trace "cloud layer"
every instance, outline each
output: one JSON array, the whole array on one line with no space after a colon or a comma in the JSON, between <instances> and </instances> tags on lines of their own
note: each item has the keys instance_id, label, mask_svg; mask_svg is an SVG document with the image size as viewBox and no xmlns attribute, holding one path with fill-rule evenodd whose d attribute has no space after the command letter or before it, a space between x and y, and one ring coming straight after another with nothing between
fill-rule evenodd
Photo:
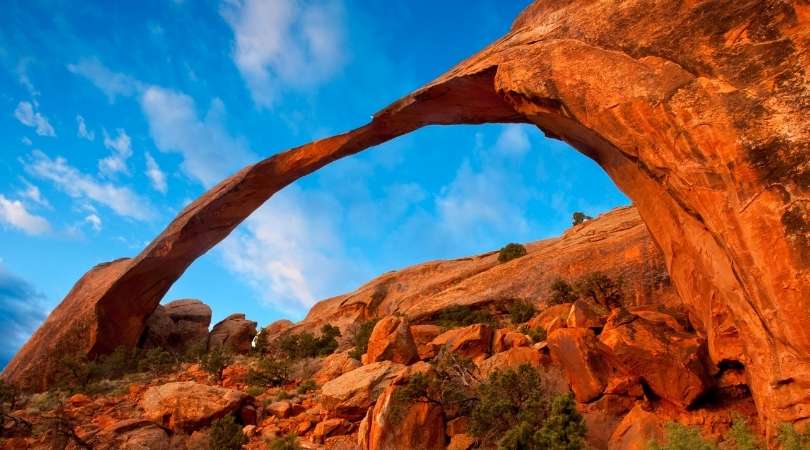
<instances>
[{"instance_id":1,"label":"cloud layer","mask_svg":"<svg viewBox=\"0 0 810 450\"><path fill-rule=\"evenodd\" d=\"M4 345L0 347L0 367L4 366L13 355L16 350L21 347L36 328L45 319L47 312L42 304L43 296L28 282L11 273L0 264L0 328L4 333Z\"/></svg>"}]
</instances>

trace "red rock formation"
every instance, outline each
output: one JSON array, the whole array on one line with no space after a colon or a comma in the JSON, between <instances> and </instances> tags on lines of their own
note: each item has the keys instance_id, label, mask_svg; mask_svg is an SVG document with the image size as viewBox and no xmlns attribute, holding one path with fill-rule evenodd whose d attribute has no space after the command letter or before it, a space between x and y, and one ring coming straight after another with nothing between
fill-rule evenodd
<instances>
[{"instance_id":1,"label":"red rock formation","mask_svg":"<svg viewBox=\"0 0 810 450\"><path fill-rule=\"evenodd\" d=\"M395 316L387 316L379 321L375 326L369 338L367 352L364 359L365 363L370 363L388 360L393 362L407 365L419 360L417 348L412 335L408 321L403 318Z\"/></svg>"},{"instance_id":2,"label":"red rock formation","mask_svg":"<svg viewBox=\"0 0 810 450\"><path fill-rule=\"evenodd\" d=\"M96 267L85 275L5 370L4 379L32 388L43 388L54 378L56 356L73 350L92 355L107 352L119 344L135 345L145 320L168 289L196 257L206 252L276 191L325 164L429 124L501 122L533 122L549 136L564 140L600 164L633 201L663 252L672 280L708 333L710 353L715 363L725 356L720 341L731 317L744 344L745 361L760 414L769 424L807 419L810 405L810 329L807 325L810 297L810 137L807 74L810 19L806 2L799 0L684 2L635 0L578 2L538 1L527 8L507 35L432 83L378 113L370 124L351 132L281 153L237 173L191 204L137 257Z\"/></svg>"}]
</instances>

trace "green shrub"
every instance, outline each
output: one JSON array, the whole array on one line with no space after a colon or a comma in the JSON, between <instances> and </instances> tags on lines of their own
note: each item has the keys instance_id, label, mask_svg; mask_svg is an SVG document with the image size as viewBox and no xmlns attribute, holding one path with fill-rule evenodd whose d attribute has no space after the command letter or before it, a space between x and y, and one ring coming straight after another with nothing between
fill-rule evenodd
<instances>
[{"instance_id":1,"label":"green shrub","mask_svg":"<svg viewBox=\"0 0 810 450\"><path fill-rule=\"evenodd\" d=\"M185 351L181 356L181 360L186 361L184 362L200 363L207 353L207 342L202 341L188 347Z\"/></svg>"},{"instance_id":2,"label":"green shrub","mask_svg":"<svg viewBox=\"0 0 810 450\"><path fill-rule=\"evenodd\" d=\"M744 417L736 413L732 418L732 425L728 434L720 445L720 450L763 450L763 446L759 439L753 432L748 425Z\"/></svg>"},{"instance_id":3,"label":"green shrub","mask_svg":"<svg viewBox=\"0 0 810 450\"><path fill-rule=\"evenodd\" d=\"M267 450L300 450L303 448L298 444L298 439L296 435L291 433L285 436L276 438L271 441L267 442Z\"/></svg>"},{"instance_id":4,"label":"green shrub","mask_svg":"<svg viewBox=\"0 0 810 450\"><path fill-rule=\"evenodd\" d=\"M550 286L550 293L548 302L548 306L574 302L577 298L574 288L568 282L558 277Z\"/></svg>"},{"instance_id":5,"label":"green shrub","mask_svg":"<svg viewBox=\"0 0 810 450\"><path fill-rule=\"evenodd\" d=\"M244 434L242 430L242 426L236 423L233 415L229 415L213 422L209 434L209 450L241 450L243 445L247 444L248 439Z\"/></svg>"},{"instance_id":6,"label":"green shrub","mask_svg":"<svg viewBox=\"0 0 810 450\"><path fill-rule=\"evenodd\" d=\"M278 344L280 350L291 359L304 359L302 358L325 356L331 354L338 348L338 343L336 338L341 336L339 328L326 324L321 329L321 334L318 338L314 334L307 332L297 333L289 333L281 337Z\"/></svg>"},{"instance_id":7,"label":"green shrub","mask_svg":"<svg viewBox=\"0 0 810 450\"><path fill-rule=\"evenodd\" d=\"M297 388L297 392L300 396L309 392L317 389L318 387L314 380L310 379L307 379L300 384Z\"/></svg>"},{"instance_id":8,"label":"green shrub","mask_svg":"<svg viewBox=\"0 0 810 450\"><path fill-rule=\"evenodd\" d=\"M664 443L650 442L649 446L651 450L717 450L717 446L712 442L708 441L701 436L700 432L697 428L684 426L677 423L671 422L665 425L664 438Z\"/></svg>"},{"instance_id":9,"label":"green shrub","mask_svg":"<svg viewBox=\"0 0 810 450\"><path fill-rule=\"evenodd\" d=\"M277 393L276 398L277 401L288 400L293 398L294 396L288 392L286 391L281 391Z\"/></svg>"},{"instance_id":10,"label":"green shrub","mask_svg":"<svg viewBox=\"0 0 810 450\"><path fill-rule=\"evenodd\" d=\"M176 366L178 362L177 357L173 354L163 349L158 347L141 352L137 359L137 370L141 372L146 372L160 374L168 372Z\"/></svg>"},{"instance_id":11,"label":"green shrub","mask_svg":"<svg viewBox=\"0 0 810 450\"><path fill-rule=\"evenodd\" d=\"M250 395L254 397L257 397L265 392L265 388L261 386L255 385L248 385L246 392Z\"/></svg>"},{"instance_id":12,"label":"green shrub","mask_svg":"<svg viewBox=\"0 0 810 450\"><path fill-rule=\"evenodd\" d=\"M798 432L794 426L790 424L783 424L779 427L778 440L781 445L783 450L810 450L810 430L805 429L803 433Z\"/></svg>"},{"instance_id":13,"label":"green shrub","mask_svg":"<svg viewBox=\"0 0 810 450\"><path fill-rule=\"evenodd\" d=\"M200 361L201 366L205 371L209 372L216 381L221 381L224 369L230 365L233 359L231 355L221 348L218 347L203 355Z\"/></svg>"},{"instance_id":14,"label":"green shrub","mask_svg":"<svg viewBox=\"0 0 810 450\"><path fill-rule=\"evenodd\" d=\"M590 299L603 306L610 308L621 306L621 301L623 296L621 288L621 281L615 281L606 275L600 272L592 272L579 279L575 285L575 290L579 296L585 299Z\"/></svg>"},{"instance_id":15,"label":"green shrub","mask_svg":"<svg viewBox=\"0 0 810 450\"><path fill-rule=\"evenodd\" d=\"M289 359L283 358L263 358L258 363L258 367L249 369L246 376L246 383L251 386L270 387L280 386L286 384L290 381L290 377L291 363Z\"/></svg>"},{"instance_id":16,"label":"green shrub","mask_svg":"<svg viewBox=\"0 0 810 450\"><path fill-rule=\"evenodd\" d=\"M523 325L520 329L521 332L529 336L532 342L536 343L540 342L545 341L547 337L547 333L545 329L541 327L532 328L527 325Z\"/></svg>"},{"instance_id":17,"label":"green shrub","mask_svg":"<svg viewBox=\"0 0 810 450\"><path fill-rule=\"evenodd\" d=\"M577 410L572 394L564 395L557 395L552 399L550 412L538 432L534 436L534 448L539 449L570 450L578 450L587 448L585 441L586 429L583 418Z\"/></svg>"},{"instance_id":18,"label":"green shrub","mask_svg":"<svg viewBox=\"0 0 810 450\"><path fill-rule=\"evenodd\" d=\"M505 263L514 259L519 258L526 255L527 253L526 249L523 245L515 243L510 243L500 249L498 256L498 261L501 263Z\"/></svg>"},{"instance_id":19,"label":"green shrub","mask_svg":"<svg viewBox=\"0 0 810 450\"><path fill-rule=\"evenodd\" d=\"M361 359L362 355L366 353L369 339L374 327L379 320L380 319L371 319L360 324L353 332L351 336L351 340L354 345L354 349L348 355L357 360Z\"/></svg>"},{"instance_id":20,"label":"green shrub","mask_svg":"<svg viewBox=\"0 0 810 450\"><path fill-rule=\"evenodd\" d=\"M581 212L574 212L572 218L572 225L576 226L581 224L588 220L592 220L592 217L585 214Z\"/></svg>"},{"instance_id":21,"label":"green shrub","mask_svg":"<svg viewBox=\"0 0 810 450\"><path fill-rule=\"evenodd\" d=\"M92 361L82 354L77 353L63 356L60 361L60 367L59 386L71 392L82 390L99 377L101 372L99 364L95 361Z\"/></svg>"},{"instance_id":22,"label":"green shrub","mask_svg":"<svg viewBox=\"0 0 810 450\"><path fill-rule=\"evenodd\" d=\"M488 311L474 308L468 305L455 305L439 312L434 319L435 323L442 327L447 329L467 326L481 323L488 324L492 324L496 321Z\"/></svg>"},{"instance_id":23,"label":"green shrub","mask_svg":"<svg viewBox=\"0 0 810 450\"><path fill-rule=\"evenodd\" d=\"M510 318L513 324L520 324L528 321L536 314L536 310L533 304L524 300L517 300L510 305L509 310Z\"/></svg>"}]
</instances>

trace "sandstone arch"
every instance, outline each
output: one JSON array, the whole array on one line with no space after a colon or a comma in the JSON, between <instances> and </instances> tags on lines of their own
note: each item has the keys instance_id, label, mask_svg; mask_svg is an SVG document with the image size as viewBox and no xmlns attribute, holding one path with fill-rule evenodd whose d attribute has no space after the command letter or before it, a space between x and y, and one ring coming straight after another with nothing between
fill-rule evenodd
<instances>
[{"instance_id":1,"label":"sandstone arch","mask_svg":"<svg viewBox=\"0 0 810 450\"><path fill-rule=\"evenodd\" d=\"M52 381L57 355L77 349L92 355L108 351L117 343L135 344L146 317L183 271L279 189L328 163L426 125L495 122L533 122L549 136L565 140L600 164L636 205L667 260L671 277L682 298L693 307L708 333L713 360L740 359L746 366L761 418L769 424L810 418L810 221L810 90L807 71L810 34L810 6L802 0L622 1L545 0L534 3L523 12L507 35L430 84L377 113L369 124L348 133L295 148L241 170L192 203L140 255L92 268L78 283L3 372L4 379L39 390ZM720 319L727 307L745 343L744 355L730 354L723 344Z\"/></svg>"}]
</instances>

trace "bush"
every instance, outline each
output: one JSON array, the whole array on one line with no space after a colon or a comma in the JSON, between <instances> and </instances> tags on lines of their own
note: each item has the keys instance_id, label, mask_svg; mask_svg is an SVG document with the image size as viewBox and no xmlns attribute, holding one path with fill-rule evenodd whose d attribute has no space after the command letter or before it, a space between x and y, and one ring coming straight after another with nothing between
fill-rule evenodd
<instances>
[{"instance_id":1,"label":"bush","mask_svg":"<svg viewBox=\"0 0 810 450\"><path fill-rule=\"evenodd\" d=\"M745 418L738 414L735 414L732 419L732 425L727 436L724 439L720 446L720 450L764 450L762 444L749 427Z\"/></svg>"},{"instance_id":2,"label":"bush","mask_svg":"<svg viewBox=\"0 0 810 450\"><path fill-rule=\"evenodd\" d=\"M533 304L524 300L517 300L510 305L509 310L510 318L513 324L520 324L528 321L536 314L536 310Z\"/></svg>"},{"instance_id":3,"label":"bush","mask_svg":"<svg viewBox=\"0 0 810 450\"><path fill-rule=\"evenodd\" d=\"M446 329L467 326L480 323L491 324L495 322L491 314L487 311L474 308L468 305L456 305L439 312L435 317L435 323Z\"/></svg>"},{"instance_id":4,"label":"bush","mask_svg":"<svg viewBox=\"0 0 810 450\"><path fill-rule=\"evenodd\" d=\"M229 415L213 422L209 434L209 450L241 450L243 445L247 444L248 439L244 434L242 430L242 426L236 423L233 415Z\"/></svg>"},{"instance_id":5,"label":"bush","mask_svg":"<svg viewBox=\"0 0 810 450\"><path fill-rule=\"evenodd\" d=\"M12 411L16 409L17 403L20 397L20 390L14 385L1 380L0 381L0 413L7 411Z\"/></svg>"},{"instance_id":6,"label":"bush","mask_svg":"<svg viewBox=\"0 0 810 450\"><path fill-rule=\"evenodd\" d=\"M259 360L257 368L250 368L247 373L246 378L246 383L251 386L274 387L284 385L290 381L290 371L291 363L289 359L283 358L267 358Z\"/></svg>"},{"instance_id":7,"label":"bush","mask_svg":"<svg viewBox=\"0 0 810 450\"><path fill-rule=\"evenodd\" d=\"M548 303L550 306L574 302L577 298L574 288L567 282L561 278L557 278L550 286L550 293Z\"/></svg>"},{"instance_id":8,"label":"bush","mask_svg":"<svg viewBox=\"0 0 810 450\"><path fill-rule=\"evenodd\" d=\"M290 359L304 359L302 358L325 356L331 354L338 348L338 343L336 338L341 336L339 328L326 324L321 329L321 334L318 338L314 334L307 332L303 332L298 334L290 333L280 338L278 345L280 350Z\"/></svg>"},{"instance_id":9,"label":"bush","mask_svg":"<svg viewBox=\"0 0 810 450\"><path fill-rule=\"evenodd\" d=\"M137 370L141 372L148 372L158 374L162 374L168 372L176 366L178 361L175 355L161 348L153 348L140 353L140 355L137 359Z\"/></svg>"},{"instance_id":10,"label":"bush","mask_svg":"<svg viewBox=\"0 0 810 450\"><path fill-rule=\"evenodd\" d=\"M585 442L586 428L582 416L578 413L572 394L556 395L552 400L550 411L541 428L534 436L534 448L541 449L578 450L586 448Z\"/></svg>"},{"instance_id":11,"label":"bush","mask_svg":"<svg viewBox=\"0 0 810 450\"><path fill-rule=\"evenodd\" d=\"M200 361L201 367L206 371L210 373L216 381L221 381L224 369L232 362L232 356L221 348L215 348L203 356Z\"/></svg>"},{"instance_id":12,"label":"bush","mask_svg":"<svg viewBox=\"0 0 810 450\"><path fill-rule=\"evenodd\" d=\"M581 298L591 299L597 303L608 308L620 306L623 295L621 289L621 281L617 282L600 272L593 272L584 276L576 282L575 289Z\"/></svg>"},{"instance_id":13,"label":"bush","mask_svg":"<svg viewBox=\"0 0 810 450\"><path fill-rule=\"evenodd\" d=\"M314 380L310 379L307 379L300 384L297 388L297 394L301 395L305 394L318 388L318 387Z\"/></svg>"},{"instance_id":14,"label":"bush","mask_svg":"<svg viewBox=\"0 0 810 450\"><path fill-rule=\"evenodd\" d=\"M498 256L498 261L501 263L505 263L512 260L526 255L527 253L526 249L523 245L515 243L510 243L500 249Z\"/></svg>"},{"instance_id":15,"label":"bush","mask_svg":"<svg viewBox=\"0 0 810 450\"><path fill-rule=\"evenodd\" d=\"M670 421L665 427L664 438L664 443L650 442L649 446L651 450L717 450L717 446L712 442L708 441L702 437L699 430L694 427L687 427Z\"/></svg>"},{"instance_id":16,"label":"bush","mask_svg":"<svg viewBox=\"0 0 810 450\"><path fill-rule=\"evenodd\" d=\"M581 224L588 220L592 220L592 217L585 214L581 212L574 212L572 218L572 225L576 226Z\"/></svg>"},{"instance_id":17,"label":"bush","mask_svg":"<svg viewBox=\"0 0 810 450\"><path fill-rule=\"evenodd\" d=\"M547 339L547 333L545 329L541 327L531 328L527 325L523 325L520 329L521 332L529 336L532 342L536 343L544 341Z\"/></svg>"},{"instance_id":18,"label":"bush","mask_svg":"<svg viewBox=\"0 0 810 450\"><path fill-rule=\"evenodd\" d=\"M265 328L260 329L255 338L253 344L251 351L255 354L261 355L265 353L269 350L270 345L267 332Z\"/></svg>"},{"instance_id":19,"label":"bush","mask_svg":"<svg viewBox=\"0 0 810 450\"><path fill-rule=\"evenodd\" d=\"M801 433L797 431L793 425L789 424L782 424L779 429L778 437L778 441L781 445L783 450L810 450L810 430L805 429L805 432Z\"/></svg>"},{"instance_id":20,"label":"bush","mask_svg":"<svg viewBox=\"0 0 810 450\"><path fill-rule=\"evenodd\" d=\"M302 448L298 443L298 437L294 434L289 434L282 437L275 438L267 443L267 450L301 450Z\"/></svg>"},{"instance_id":21,"label":"bush","mask_svg":"<svg viewBox=\"0 0 810 450\"><path fill-rule=\"evenodd\" d=\"M352 333L351 340L355 348L348 355L357 360L361 359L362 355L366 353L370 336L375 326L379 319L371 319L360 324Z\"/></svg>"}]
</instances>

